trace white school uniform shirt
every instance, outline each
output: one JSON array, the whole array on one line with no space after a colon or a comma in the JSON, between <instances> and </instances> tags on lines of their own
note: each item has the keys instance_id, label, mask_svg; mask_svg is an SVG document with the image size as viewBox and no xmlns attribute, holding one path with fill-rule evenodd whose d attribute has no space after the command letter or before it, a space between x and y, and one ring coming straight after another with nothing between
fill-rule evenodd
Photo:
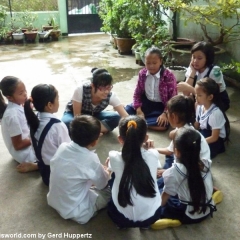
<instances>
[{"instance_id":1,"label":"white school uniform shirt","mask_svg":"<svg viewBox=\"0 0 240 240\"><path fill-rule=\"evenodd\" d=\"M95 205L98 195L89 188L94 184L99 189L103 189L107 185L109 177L101 164L97 154L71 141L70 143L62 143L53 157L50 162L50 170L51 168L49 191L47 195L47 200L49 205L58 211L59 214L65 219L69 219L73 218L78 222L83 224L89 221L89 219L95 214Z\"/></svg>"},{"instance_id":2,"label":"white school uniform shirt","mask_svg":"<svg viewBox=\"0 0 240 240\"><path fill-rule=\"evenodd\" d=\"M75 90L73 96L72 95L72 100L77 102L82 103L83 97L83 84L80 84ZM114 107L120 106L121 104L120 100L119 99L115 93L113 91L112 94L110 97L109 101L109 105L113 106ZM97 107L96 106L92 104L93 108Z\"/></svg>"},{"instance_id":3,"label":"white school uniform shirt","mask_svg":"<svg viewBox=\"0 0 240 240\"><path fill-rule=\"evenodd\" d=\"M150 170L151 175L154 181L156 196L152 198L148 197L144 197L136 193L136 191L133 186L131 193L131 198L134 206L127 205L125 208L119 205L118 201L118 197L119 187L123 172L124 168L124 164L121 152L115 151L110 151L109 154L110 163L112 171L115 173L115 177L112 189L112 197L114 204L120 213L121 213L127 218L134 221L143 221L153 216L158 208L161 206L161 199L156 179L158 164L158 160L160 156L156 149L152 149L146 150L142 148L141 150L142 156L148 166Z\"/></svg>"},{"instance_id":4,"label":"white school uniform shirt","mask_svg":"<svg viewBox=\"0 0 240 240\"><path fill-rule=\"evenodd\" d=\"M199 122L201 130L202 129L207 129L207 123L209 124L212 130L216 129L220 129L219 137L224 138L226 137L225 123L226 121L222 112L215 104L212 104L209 109L205 112L203 114L203 107L202 105L198 105L196 111L196 121Z\"/></svg>"},{"instance_id":5,"label":"white school uniform shirt","mask_svg":"<svg viewBox=\"0 0 240 240\"><path fill-rule=\"evenodd\" d=\"M46 165L50 165L50 159L53 157L61 143L66 142L70 142L71 140L69 136L68 130L66 126L63 122L58 122L60 123L54 123L49 130L45 138L42 146L42 150L41 152L43 161ZM40 123L35 135L34 135L37 141L39 140L42 132L45 127L52 117L53 118L58 119L54 114L45 112L40 112L39 111L38 116Z\"/></svg>"},{"instance_id":6,"label":"white school uniform shirt","mask_svg":"<svg viewBox=\"0 0 240 240\"><path fill-rule=\"evenodd\" d=\"M172 196L176 196L177 195L180 200L191 202L191 200L189 188L187 178L187 171L184 165L178 162L174 163L172 167L163 172L164 186L163 191ZM204 169L201 173L202 177L203 178L206 191L206 203L212 198L213 186L212 177L210 169L212 161L210 160L204 160L204 159L200 161L202 161L204 165ZM206 209L205 215L204 213L200 213L200 214L196 212L193 214L188 213L193 210L192 206L188 205L186 209L185 214L192 219L196 219L201 218L209 214L210 210L208 206ZM211 200L210 204L215 205L213 201L214 200Z\"/></svg>"},{"instance_id":7,"label":"white school uniform shirt","mask_svg":"<svg viewBox=\"0 0 240 240\"><path fill-rule=\"evenodd\" d=\"M146 97L150 100L156 102L161 102L161 97L159 93L160 74L161 70L161 69L154 75L150 74L148 70L146 73L145 90Z\"/></svg>"},{"instance_id":8,"label":"white school uniform shirt","mask_svg":"<svg viewBox=\"0 0 240 240\"><path fill-rule=\"evenodd\" d=\"M201 136L201 144L200 155L200 159L210 159L210 149L208 144L206 140L203 135L199 132L199 133ZM167 148L168 150L169 151L174 152L174 144L172 140L170 144ZM186 124L182 127L185 128L189 128L194 129L194 127L192 125ZM176 128L179 129L181 128Z\"/></svg>"},{"instance_id":9,"label":"white school uniform shirt","mask_svg":"<svg viewBox=\"0 0 240 240\"><path fill-rule=\"evenodd\" d=\"M30 132L25 115L24 110L22 106L11 102L9 102L2 118L1 123L2 134L4 142L8 150L11 155L16 161L20 163L25 162L36 162L36 157L32 146L29 146L23 149L19 150L15 150L14 146L13 146L11 137L21 135L22 139L29 138L30 138Z\"/></svg>"},{"instance_id":10,"label":"white school uniform shirt","mask_svg":"<svg viewBox=\"0 0 240 240\"><path fill-rule=\"evenodd\" d=\"M220 85L220 92L224 92L222 91L226 90L226 86L222 72L219 66L214 66L211 71L209 75L209 78L213 79L216 83ZM197 77L197 81L205 77L207 74L209 70L208 66L202 73L196 72ZM190 76L191 72L191 68L189 67L188 66L187 71L185 75L187 79Z\"/></svg>"}]
</instances>

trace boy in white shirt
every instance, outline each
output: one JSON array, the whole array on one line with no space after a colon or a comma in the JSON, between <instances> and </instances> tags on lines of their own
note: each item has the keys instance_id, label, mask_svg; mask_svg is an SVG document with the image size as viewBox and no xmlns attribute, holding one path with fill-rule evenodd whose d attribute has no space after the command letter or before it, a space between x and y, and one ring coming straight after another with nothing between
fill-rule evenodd
<instances>
[{"instance_id":1,"label":"boy in white shirt","mask_svg":"<svg viewBox=\"0 0 240 240\"><path fill-rule=\"evenodd\" d=\"M111 196L110 188L107 186L109 178L109 173L103 165L101 164L97 154L90 150L88 150L96 145L100 134L101 126L99 120L89 115L83 115L79 116L76 116L72 122L70 128L72 139L71 143L65 143L61 144L53 158L51 159L50 164L51 171L50 180L49 192L47 196L48 204L59 212L60 215L65 219L71 219L81 224L87 223L98 211L106 206Z\"/></svg>"}]
</instances>

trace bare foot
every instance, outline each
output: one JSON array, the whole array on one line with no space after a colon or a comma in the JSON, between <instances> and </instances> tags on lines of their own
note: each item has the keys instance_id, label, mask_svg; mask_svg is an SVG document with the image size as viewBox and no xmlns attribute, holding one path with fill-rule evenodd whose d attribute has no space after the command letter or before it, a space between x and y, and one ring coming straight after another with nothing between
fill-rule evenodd
<instances>
[{"instance_id":1,"label":"bare foot","mask_svg":"<svg viewBox=\"0 0 240 240\"><path fill-rule=\"evenodd\" d=\"M24 173L38 170L38 166L37 163L28 162L24 162L20 164L17 166L17 171L21 173Z\"/></svg>"}]
</instances>

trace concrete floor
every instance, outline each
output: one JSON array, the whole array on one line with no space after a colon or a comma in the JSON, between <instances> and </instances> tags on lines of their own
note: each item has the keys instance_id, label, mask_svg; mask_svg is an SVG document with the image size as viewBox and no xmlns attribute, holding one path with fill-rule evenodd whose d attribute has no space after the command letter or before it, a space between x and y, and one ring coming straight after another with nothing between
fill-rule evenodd
<instances>
[{"instance_id":1,"label":"concrete floor","mask_svg":"<svg viewBox=\"0 0 240 240\"><path fill-rule=\"evenodd\" d=\"M72 239L91 238L100 240L116 239L176 239L217 240L240 239L240 193L239 189L240 181L240 163L239 159L240 151L239 145L240 133L240 91L232 87L227 87L231 100L231 108L227 113L231 123L231 141L226 152L216 157L213 161L212 171L215 185L223 191L224 199L222 203L217 206L218 210L212 217L197 225L184 225L173 229L140 231L139 229L117 230L107 215L107 211L103 210L86 225L80 225L72 221L63 219L51 208L47 205L46 196L48 189L42 182L38 172L23 174L16 172L17 163L13 160L6 149L0 133L0 146L1 152L0 171L0 238L5 239L38 239ZM137 73L141 67L135 64L134 56L121 56L109 43L109 36L102 34L97 35L77 36L65 38L58 42L21 45L14 45L0 46L0 79L7 75L17 76L23 80L26 85L29 95L33 86L40 83L47 83L52 84L59 90L60 98L60 108L57 114L60 118L65 106L78 82L90 77L90 70L94 67L102 67L108 69L113 75L115 82L113 89L117 94L124 104L130 103L137 78ZM113 132L102 137L96 150L102 162L107 158L109 150L120 150L117 140L118 131L116 128ZM164 147L169 144L168 133L159 133L150 131L149 135L155 142L155 146ZM1 234L15 234L7 238ZM71 234L86 234L76 236ZM163 155L160 160L163 164Z\"/></svg>"}]
</instances>

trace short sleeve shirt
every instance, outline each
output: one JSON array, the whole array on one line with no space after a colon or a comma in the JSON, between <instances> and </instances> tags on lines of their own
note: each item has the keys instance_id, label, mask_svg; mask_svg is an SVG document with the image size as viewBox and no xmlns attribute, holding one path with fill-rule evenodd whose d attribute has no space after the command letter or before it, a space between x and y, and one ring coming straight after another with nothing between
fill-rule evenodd
<instances>
[{"instance_id":1,"label":"short sleeve shirt","mask_svg":"<svg viewBox=\"0 0 240 240\"><path fill-rule=\"evenodd\" d=\"M72 100L77 102L82 103L83 97L83 84L80 84L75 90L73 96L72 95ZM114 107L116 107L120 105L121 105L121 103L119 99L115 93L113 91L112 94L110 98L109 104Z\"/></svg>"},{"instance_id":2,"label":"short sleeve shirt","mask_svg":"<svg viewBox=\"0 0 240 240\"><path fill-rule=\"evenodd\" d=\"M216 81L217 85L218 83L220 87L220 92L224 92L222 91L226 90L226 86L222 72L219 66L214 66L211 71L209 75L209 79L210 78ZM202 73L196 72L197 77L197 81L198 81L206 76L209 70L208 66ZM188 77L189 77L191 72L191 68L189 66L188 68L185 76Z\"/></svg>"}]
</instances>

